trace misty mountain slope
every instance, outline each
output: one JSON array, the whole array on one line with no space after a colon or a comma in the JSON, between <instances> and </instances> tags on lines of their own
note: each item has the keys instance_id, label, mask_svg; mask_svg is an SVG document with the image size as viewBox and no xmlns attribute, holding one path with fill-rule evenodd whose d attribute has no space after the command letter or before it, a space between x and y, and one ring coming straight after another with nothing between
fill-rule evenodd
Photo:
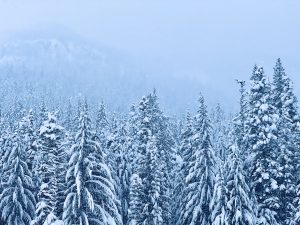
<instances>
[{"instance_id":1,"label":"misty mountain slope","mask_svg":"<svg viewBox=\"0 0 300 225\"><path fill-rule=\"evenodd\" d=\"M180 111L189 104L187 100L188 98L192 104L197 97L198 93L201 89L200 83L195 82L190 79L181 77L172 77L171 74L164 74L148 70L123 54L105 48L101 48L78 41L68 41L56 39L36 39L14 40L1 45L0 50L0 76L2 86L11 90L2 89L2 102L10 102L22 97L29 99L25 102L29 105L34 102L35 92L43 92L44 95L53 95L53 99L64 101L68 98L80 95L86 96L92 101L100 101L101 97L107 102L108 106L112 106L116 110L125 111L127 107L153 88L157 89L163 106L169 109L171 112Z\"/></svg>"}]
</instances>

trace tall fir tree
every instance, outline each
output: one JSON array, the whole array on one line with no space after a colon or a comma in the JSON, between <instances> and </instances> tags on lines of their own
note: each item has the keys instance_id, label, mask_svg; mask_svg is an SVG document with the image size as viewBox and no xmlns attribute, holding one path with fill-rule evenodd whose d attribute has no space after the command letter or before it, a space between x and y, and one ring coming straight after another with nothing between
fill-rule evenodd
<instances>
[{"instance_id":1,"label":"tall fir tree","mask_svg":"<svg viewBox=\"0 0 300 225\"><path fill-rule=\"evenodd\" d=\"M26 156L27 163L30 171L33 172L33 168L34 156L36 155L37 149L36 138L36 133L35 129L33 111L29 109L28 115L22 118L21 122L19 124L19 132L21 137L22 145L24 145Z\"/></svg>"},{"instance_id":2,"label":"tall fir tree","mask_svg":"<svg viewBox=\"0 0 300 225\"><path fill-rule=\"evenodd\" d=\"M162 214L163 220L166 225L171 223L171 203L172 193L174 189L174 182L175 176L174 172L175 158L174 144L175 144L174 140L171 135L171 133L169 129L168 122L167 118L163 117L161 119L159 132L156 137L156 142L158 150L158 156L157 160L159 165L161 168L161 174L162 172L161 181L160 193L161 197L160 200L159 205L162 209L163 213Z\"/></svg>"},{"instance_id":3,"label":"tall fir tree","mask_svg":"<svg viewBox=\"0 0 300 225\"><path fill-rule=\"evenodd\" d=\"M129 118L128 119L127 124L128 136L127 143L128 161L129 159L131 169L133 174L136 173L137 173L137 167L138 163L137 162L138 159L137 154L138 156L137 148L138 150L137 144L138 130L138 111L137 106L133 105L130 108Z\"/></svg>"},{"instance_id":4,"label":"tall fir tree","mask_svg":"<svg viewBox=\"0 0 300 225\"><path fill-rule=\"evenodd\" d=\"M276 125L278 117L272 104L270 93L271 91L271 87L264 73L263 68L259 68L255 65L251 79L251 83L249 101L249 111L246 124L247 134L246 140L248 149L251 153L251 161L250 174L253 187L255 191L258 204L258 224L277 224L276 217L279 209L278 188L278 184L277 177L279 165L276 158L279 153L279 150L277 140L277 127Z\"/></svg>"},{"instance_id":5,"label":"tall fir tree","mask_svg":"<svg viewBox=\"0 0 300 225\"><path fill-rule=\"evenodd\" d=\"M87 103L85 103L80 119L80 123L79 130L76 136L76 141L71 150L71 158L69 162L69 166L66 177L67 181L67 196L64 205L64 209L63 220L66 225L72 225L76 224L81 225L87 225L91 224L96 225L109 225L113 224L120 225L122 224L121 217L118 211L116 200L116 196L110 172L108 166L105 164L103 151L100 146L100 144L93 140L91 129L91 122L88 115Z\"/></svg>"},{"instance_id":6,"label":"tall fir tree","mask_svg":"<svg viewBox=\"0 0 300 225\"><path fill-rule=\"evenodd\" d=\"M114 131L109 136L107 142L108 154L107 158L109 163L109 165L112 171L112 177L114 181L114 184L117 196L121 203L120 212L122 216L122 220L124 225L128 224L128 219L129 197L129 189L131 173L130 163L128 158L127 145L128 136L124 121L119 121L116 125Z\"/></svg>"},{"instance_id":7,"label":"tall fir tree","mask_svg":"<svg viewBox=\"0 0 300 225\"><path fill-rule=\"evenodd\" d=\"M172 193L174 189L174 182L172 182L175 178L174 170L175 160L175 142L170 129L169 122L169 118L166 117L160 109L158 103L158 98L154 89L153 94L149 95L149 100L153 124L153 129L152 131L156 141L158 152L158 163L161 167L161 171L162 175L161 179L160 195L160 199L159 206L161 207L163 220L166 225L170 224L171 220L171 203Z\"/></svg>"},{"instance_id":8,"label":"tall fir tree","mask_svg":"<svg viewBox=\"0 0 300 225\"><path fill-rule=\"evenodd\" d=\"M145 159L146 164L144 169L150 173L143 179L143 187L144 207L142 212L143 216L142 220L142 224L149 225L161 225L166 224L163 219L163 214L162 216L163 211L160 204L161 200L161 184L162 178L161 165L159 165L158 156L158 150L155 141L155 137L154 139L153 135L147 143L146 150L146 155Z\"/></svg>"},{"instance_id":9,"label":"tall fir tree","mask_svg":"<svg viewBox=\"0 0 300 225\"><path fill-rule=\"evenodd\" d=\"M151 117L150 112L149 96L143 98L139 104L137 117L135 121L137 124L135 129L137 130L136 134L133 138L136 143L135 147L138 147L135 151L137 154L137 160L135 161L137 164L135 168L136 172L136 176L140 179L141 183L139 188L134 189L138 192L134 194L132 189L131 192L131 196L135 196L135 199L141 200L141 203L138 205L133 202L134 199L131 199L130 207L134 207L136 207L132 209L130 208L130 212L136 211L141 213L135 216L130 216L129 224L142 224L147 221L150 221L149 216L150 212L147 209L151 209L149 199L151 200L148 193L148 190L146 190L145 185L146 180L149 180L149 177L153 175L147 170L149 165L149 160L147 157L147 145L151 138L152 134L151 130L153 126L153 121L150 120ZM135 181L137 182L138 180L136 177ZM140 208L135 208L138 206ZM146 206L148 206L146 211Z\"/></svg>"},{"instance_id":10,"label":"tall fir tree","mask_svg":"<svg viewBox=\"0 0 300 225\"><path fill-rule=\"evenodd\" d=\"M172 193L172 185L171 180L174 163L174 142L168 124L168 119L164 116L159 107L157 97L155 91L154 92L144 97L139 104L134 117L131 117L136 124L130 128L130 134L134 134L132 142L129 146L137 156L137 160L132 160L133 166L133 172L138 174L144 185L149 176L154 176L147 173L147 167L149 163L147 157L147 149L146 147L149 141L153 138L157 149L157 161L161 175L160 186L159 191L158 206L162 211L162 219L164 224L169 224L171 215L171 206L170 202ZM149 193L140 193L147 196L145 199L144 205L149 205L149 198ZM140 221L149 221L147 217L144 213L144 219L140 219Z\"/></svg>"},{"instance_id":11,"label":"tall fir tree","mask_svg":"<svg viewBox=\"0 0 300 225\"><path fill-rule=\"evenodd\" d=\"M225 178L223 165L220 163L217 174L216 175L216 180L214 188L213 197L210 205L212 214L211 215L211 224L214 225L227 225L229 224L227 210L227 192L225 184Z\"/></svg>"},{"instance_id":12,"label":"tall fir tree","mask_svg":"<svg viewBox=\"0 0 300 225\"><path fill-rule=\"evenodd\" d=\"M38 193L38 202L36 208L37 217L35 219L32 224L50 224L58 218L61 218L63 210L64 195L65 189L65 182L64 180L66 168L66 161L67 159L65 150L63 146L64 134L64 130L57 122L56 116L52 113L48 113L48 119L44 122L39 131L38 146L38 155L36 160L39 162L37 168L38 175L39 179L40 189Z\"/></svg>"},{"instance_id":13,"label":"tall fir tree","mask_svg":"<svg viewBox=\"0 0 300 225\"><path fill-rule=\"evenodd\" d=\"M31 174L28 168L26 160L26 155L25 151L20 144L20 141L17 134L15 133L12 138L13 144L11 147L8 159L3 165L4 171L4 175L6 178L2 184L3 186L3 190L1 194L0 203L0 210L2 213L2 218L6 225L29 225L31 221L35 215L35 198L33 193L34 187L32 180Z\"/></svg>"},{"instance_id":14,"label":"tall fir tree","mask_svg":"<svg viewBox=\"0 0 300 225\"><path fill-rule=\"evenodd\" d=\"M177 224L186 225L205 225L211 223L211 216L212 214L210 206L212 200L215 181L216 165L216 160L214 151L212 148L210 137L211 128L210 121L208 117L207 109L202 96L200 96L199 101L200 105L195 119L193 131L192 144L192 151L190 159L188 163L188 173L185 179L186 184L183 193L181 207L180 218Z\"/></svg>"},{"instance_id":15,"label":"tall fir tree","mask_svg":"<svg viewBox=\"0 0 300 225\"><path fill-rule=\"evenodd\" d=\"M175 167L175 173L177 174L175 178L174 190L173 191L172 202L173 202L171 210L172 210L172 217L171 222L172 224L176 224L179 220L180 214L180 206L182 199L182 193L185 186L185 178L188 174L189 173L188 169L188 165L191 157L192 151L191 146L192 148L191 141L193 134L193 121L191 116L190 113L187 113L185 121L184 127L181 134L180 141L180 145L177 155L178 153L179 161L177 167Z\"/></svg>"},{"instance_id":16,"label":"tall fir tree","mask_svg":"<svg viewBox=\"0 0 300 225\"><path fill-rule=\"evenodd\" d=\"M42 97L38 110L38 121L37 125L38 127L42 126L45 120L47 120L48 115L48 111L46 106L44 97Z\"/></svg>"},{"instance_id":17,"label":"tall fir tree","mask_svg":"<svg viewBox=\"0 0 300 225\"><path fill-rule=\"evenodd\" d=\"M96 114L96 121L95 126L96 134L98 137L102 148L105 149L106 149L106 142L109 131L109 124L106 112L106 108L103 100L102 100Z\"/></svg>"},{"instance_id":18,"label":"tall fir tree","mask_svg":"<svg viewBox=\"0 0 300 225\"><path fill-rule=\"evenodd\" d=\"M155 221L158 223L170 224L170 215L171 209L170 202L172 190L170 179L173 163L173 158L174 158L172 145L173 141L170 135L170 131L167 125L167 120L159 108L156 93L154 92L142 98L142 100L138 106L137 111L134 117L135 126L132 127L130 132L134 133L133 142L130 146L134 147L133 152L136 152L137 156L137 160L132 161L138 165L133 166L133 171L135 171L142 181L143 188L140 194L141 199L143 199L142 208L147 207L148 210L143 213L138 220L139 222L146 221L148 223L152 222L150 210L154 204L151 199L152 199L150 192L145 189L145 185L150 184L149 180L154 179L155 175L159 177L159 183L155 182L151 185L155 185L159 187L158 194L159 198L156 198L157 210L161 212L162 218ZM158 167L156 169L155 174L149 174L148 170L149 163L148 150L147 146L151 142L153 146L153 149L157 149L156 159Z\"/></svg>"},{"instance_id":19,"label":"tall fir tree","mask_svg":"<svg viewBox=\"0 0 300 225\"><path fill-rule=\"evenodd\" d=\"M212 143L213 148L215 149L216 155L219 158L224 162L226 158L227 154L226 151L228 146L227 139L228 141L227 132L227 127L225 115L224 111L219 103L217 105L213 111L211 116L212 120L212 133L211 137Z\"/></svg>"},{"instance_id":20,"label":"tall fir tree","mask_svg":"<svg viewBox=\"0 0 300 225\"><path fill-rule=\"evenodd\" d=\"M297 103L297 99L293 91L292 83L287 75L280 59L278 59L274 68L272 98L273 104L280 119L279 119L277 124L278 128L278 144L280 148L280 153L278 157L278 161L280 166L278 176L279 193L278 195L280 203L280 208L278 212L278 220L280 224L290 224L293 219L297 204L297 200L297 196L296 187L299 180L294 175L297 171L297 166L299 158L299 147L296 140L299 134L299 119Z\"/></svg>"},{"instance_id":21,"label":"tall fir tree","mask_svg":"<svg viewBox=\"0 0 300 225\"><path fill-rule=\"evenodd\" d=\"M8 162L10 155L11 150L15 144L13 138L13 134L9 128L5 128L7 129L2 130L1 137L1 149L0 147L1 153L1 159L0 163L1 173L0 180L1 178L0 187L1 187L0 191L2 192L3 188L3 184L8 178L8 174L4 172L5 170L5 166L6 162Z\"/></svg>"},{"instance_id":22,"label":"tall fir tree","mask_svg":"<svg viewBox=\"0 0 300 225\"><path fill-rule=\"evenodd\" d=\"M143 187L141 178L136 174L134 174L131 176L130 189L130 193L129 197L130 201L129 201L128 220L128 224L130 225L134 225L141 224L141 215L143 211L142 206L142 194L141 196L142 191L142 187Z\"/></svg>"},{"instance_id":23,"label":"tall fir tree","mask_svg":"<svg viewBox=\"0 0 300 225\"><path fill-rule=\"evenodd\" d=\"M229 163L229 172L228 177L226 181L227 183L226 187L228 194L227 207L226 214L228 222L226 223L229 225L256 225L256 219L255 200L251 199L252 194L250 189L245 178L245 173L243 169L243 165L239 150L237 144L234 144L230 150L231 153L227 162Z\"/></svg>"},{"instance_id":24,"label":"tall fir tree","mask_svg":"<svg viewBox=\"0 0 300 225\"><path fill-rule=\"evenodd\" d=\"M234 126L234 133L235 139L239 149L240 149L240 155L243 159L247 159L251 152L249 152L245 143L246 130L246 123L248 112L248 98L247 100L248 95L245 88L246 84L246 82L241 80L236 80L236 81L240 87L239 92L240 92L239 107L239 111L237 115L233 120Z\"/></svg>"}]
</instances>

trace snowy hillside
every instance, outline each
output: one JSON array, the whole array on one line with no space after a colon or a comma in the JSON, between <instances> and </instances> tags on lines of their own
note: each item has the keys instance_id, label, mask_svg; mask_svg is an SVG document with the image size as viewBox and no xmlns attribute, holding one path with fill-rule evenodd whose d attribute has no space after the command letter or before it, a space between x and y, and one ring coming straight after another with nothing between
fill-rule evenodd
<instances>
[{"instance_id":1,"label":"snowy hillside","mask_svg":"<svg viewBox=\"0 0 300 225\"><path fill-rule=\"evenodd\" d=\"M147 70L143 66L133 62L127 55L112 50L107 48L101 48L78 41L64 41L56 39L26 39L24 40L10 41L0 45L0 78L3 83L7 83L6 88L11 85L10 97L5 95L3 101L9 102L13 99L18 98L22 95L28 97L30 91L25 88L30 86L31 91L42 92L47 95L51 94L55 98L66 99L72 96L83 95L96 102L101 98L108 102L108 106L118 111L123 111L128 109L128 105L139 98L143 94L150 91L155 87L158 91L163 105L172 112L181 111L189 104L188 99L193 102L193 97L198 93L201 88L201 84L185 78L175 77L171 79L166 79L166 75L170 76L170 74L162 74L152 71L144 72Z\"/></svg>"},{"instance_id":2,"label":"snowy hillside","mask_svg":"<svg viewBox=\"0 0 300 225\"><path fill-rule=\"evenodd\" d=\"M124 96L125 87L130 95L130 89L136 87L140 87L138 77L133 75L138 73L132 70L130 65L126 65L119 59L92 47L83 45L80 43L66 42L50 39L43 39L37 40L15 41L4 44L0 49L0 63L1 79L6 79L10 82L17 81L17 86L22 86L25 82L31 84L35 88L40 88L54 94L67 97L81 93L90 97L100 97L111 100L114 99L118 105L127 100L133 97L131 96ZM134 82L126 83L125 74L130 74Z\"/></svg>"}]
</instances>

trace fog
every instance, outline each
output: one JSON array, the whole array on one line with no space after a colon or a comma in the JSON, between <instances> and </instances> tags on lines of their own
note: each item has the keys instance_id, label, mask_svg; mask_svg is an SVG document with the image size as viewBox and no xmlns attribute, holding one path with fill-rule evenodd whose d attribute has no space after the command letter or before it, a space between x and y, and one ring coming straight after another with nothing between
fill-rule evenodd
<instances>
[{"instance_id":1,"label":"fog","mask_svg":"<svg viewBox=\"0 0 300 225\"><path fill-rule=\"evenodd\" d=\"M187 0L90 0L83 1L75 0L26 0L1 0L0 5L0 42L8 42L18 39L54 38L66 40L74 40L107 49L115 55L120 55L130 61L130 66L135 65L144 74L148 76L160 77L159 83L150 84L158 88L158 93L162 92L162 103L168 106L168 98L175 92L185 97L170 102L180 105L179 110L192 106L196 102L198 91L203 91L211 106L221 101L225 108L231 111L235 108L238 100L238 91L234 79L249 79L254 63L264 67L267 74L271 75L275 60L281 57L287 72L294 82L296 94L300 97L300 65L299 60L300 42L300 2L296 0L249 0L245 1ZM167 87L174 92L167 94L161 91L168 83L172 79L172 87ZM189 86L191 82L197 86L190 89Z\"/></svg>"}]
</instances>

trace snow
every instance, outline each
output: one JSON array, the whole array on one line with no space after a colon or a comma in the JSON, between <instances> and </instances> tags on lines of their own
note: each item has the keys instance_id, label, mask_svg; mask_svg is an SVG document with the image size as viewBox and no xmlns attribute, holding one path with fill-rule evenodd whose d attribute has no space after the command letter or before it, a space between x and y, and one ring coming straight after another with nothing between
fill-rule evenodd
<instances>
[{"instance_id":1,"label":"snow","mask_svg":"<svg viewBox=\"0 0 300 225\"><path fill-rule=\"evenodd\" d=\"M41 190L48 188L48 184L46 183L42 183L40 187L40 189L43 189Z\"/></svg>"},{"instance_id":2,"label":"snow","mask_svg":"<svg viewBox=\"0 0 300 225\"><path fill-rule=\"evenodd\" d=\"M62 220L58 220L54 222L49 225L64 225L64 222Z\"/></svg>"},{"instance_id":3,"label":"snow","mask_svg":"<svg viewBox=\"0 0 300 225\"><path fill-rule=\"evenodd\" d=\"M48 127L46 126L42 126L40 129L40 134L46 133L48 131Z\"/></svg>"},{"instance_id":4,"label":"snow","mask_svg":"<svg viewBox=\"0 0 300 225\"><path fill-rule=\"evenodd\" d=\"M143 120L143 122L148 123L150 122L150 119L147 117L146 116Z\"/></svg>"},{"instance_id":5,"label":"snow","mask_svg":"<svg viewBox=\"0 0 300 225\"><path fill-rule=\"evenodd\" d=\"M278 189L278 185L276 181L274 180L272 180L271 183L271 188L274 190Z\"/></svg>"},{"instance_id":6,"label":"snow","mask_svg":"<svg viewBox=\"0 0 300 225\"><path fill-rule=\"evenodd\" d=\"M270 128L272 132L273 131L276 131L277 129L277 128L276 124L272 124Z\"/></svg>"},{"instance_id":7,"label":"snow","mask_svg":"<svg viewBox=\"0 0 300 225\"><path fill-rule=\"evenodd\" d=\"M37 204L37 208L36 211L40 211L41 210L47 206L45 202L43 201L42 201Z\"/></svg>"},{"instance_id":8,"label":"snow","mask_svg":"<svg viewBox=\"0 0 300 225\"><path fill-rule=\"evenodd\" d=\"M268 115L264 115L262 119L262 120L266 122L269 121L269 116Z\"/></svg>"},{"instance_id":9,"label":"snow","mask_svg":"<svg viewBox=\"0 0 300 225\"><path fill-rule=\"evenodd\" d=\"M235 216L235 221L239 221L239 220L242 216L242 214L240 210L237 210Z\"/></svg>"},{"instance_id":10,"label":"snow","mask_svg":"<svg viewBox=\"0 0 300 225\"><path fill-rule=\"evenodd\" d=\"M57 217L51 212L47 217L43 224L44 225L52 225L54 224L52 223L57 224Z\"/></svg>"},{"instance_id":11,"label":"snow","mask_svg":"<svg viewBox=\"0 0 300 225\"><path fill-rule=\"evenodd\" d=\"M49 134L45 135L47 137L52 140L55 140L57 136L56 135L52 133L53 134Z\"/></svg>"},{"instance_id":12,"label":"snow","mask_svg":"<svg viewBox=\"0 0 300 225\"><path fill-rule=\"evenodd\" d=\"M268 110L269 106L268 104L261 104L260 107L260 109L264 112Z\"/></svg>"},{"instance_id":13,"label":"snow","mask_svg":"<svg viewBox=\"0 0 300 225\"><path fill-rule=\"evenodd\" d=\"M13 201L14 203L17 202L17 195L15 191L13 193Z\"/></svg>"},{"instance_id":14,"label":"snow","mask_svg":"<svg viewBox=\"0 0 300 225\"><path fill-rule=\"evenodd\" d=\"M269 179L269 173L262 173L261 175L263 179Z\"/></svg>"},{"instance_id":15,"label":"snow","mask_svg":"<svg viewBox=\"0 0 300 225\"><path fill-rule=\"evenodd\" d=\"M113 188L116 188L118 195L119 193L119 189L121 193L122 192L124 191L119 184L117 179L115 180L114 181L117 183L113 183L113 180L109 180L112 178L111 177L110 171L112 168L112 175L115 176L114 172L118 173L117 176L122 176L124 175L120 173L124 171L119 170L122 163L117 162L118 164L118 168L114 167L110 165L106 165L106 157L104 157L103 162L101 161L90 152L95 152L99 150L94 146L90 146L92 142L93 141L86 141L86 139L81 137L87 137L89 133L93 133L91 134L94 135L93 130L89 131L84 130L89 125L85 124L82 128L77 130L83 131L81 133L76 135L81 139L76 140L76 148L72 146L72 156L68 157L68 159L70 159L68 167L69 167L68 174L67 172L68 187L72 187L67 190L73 192L69 193L68 194L67 201L65 208L68 206L72 209L73 206L73 211L69 210L71 211L66 210L65 212L69 213L68 214L67 216L72 216L72 213L69 212L74 212L75 209L76 211L77 203L80 207L81 206L83 202L79 202L83 199L84 203L87 203L88 213L82 212L86 214L86 220L91 219L89 218L90 214L88 214L92 211L97 211L98 213L98 208L100 208L99 211L101 211L102 215L105 218L103 219L105 224L111 224L109 225L115 224L116 220L112 218L109 211L107 211L107 206L106 208L101 205L99 205L97 193L96 191L101 191L101 195L105 194L106 196L105 201L101 202L101 203L105 204L107 200L108 201L113 200L109 203L110 207L115 204L114 200L119 199L117 198L121 196L116 196L115 189ZM244 155L247 160L245 161L242 157L241 155L242 160L238 159L244 164L242 165L237 169L233 169L233 170L232 174L236 175L232 183L236 185L237 186L231 187L231 188L235 188L233 192L227 192L230 193L235 193L238 189L238 194L243 194L242 198L243 197L245 197L243 200L247 199L247 203L251 201L246 198L251 196L250 195L250 194L245 192L249 192L248 188L242 188L242 185L239 186L237 185L239 181L238 179L244 179L243 177L243 173L239 171L245 168L248 169L244 172L249 172L248 168L250 167L247 165L254 166L252 165L257 166L257 169L251 170L252 171L250 172L255 171L255 177L257 175L254 185L256 185L258 181L262 183L258 185L262 185L264 189L263 191L268 192L270 189L270 191L279 189L283 191L289 189L289 184L280 184L282 183L277 180L276 182L276 179L278 179L273 171L269 170L269 168L271 168L276 167L276 171L279 167L284 169L279 169L280 173L284 173L285 168L289 170L288 166L291 165L287 163L283 164L287 166L288 167L282 167L278 166L277 168L277 162L278 164L282 163L279 160L277 161L270 157L270 159L268 158L263 158L263 162L267 162L265 164L261 163L258 159L263 155L263 157L269 157L270 154L273 149L278 150L276 147L272 148L270 148L277 145L273 145L269 148L266 145L272 141L276 138L273 131L275 131L280 128L280 124L277 123L277 118L279 118L279 114L272 114L273 108L272 104L265 103L267 99L267 97L261 97L260 94L264 91L257 93L257 96L260 96L260 100L257 100L256 104L251 105L252 109L249 110L254 114L249 117L251 122L250 124L248 119L246 122L247 126L250 126L245 128L247 132L252 129L247 130L249 127L254 129L251 135L253 135L250 137L250 141L246 138L244 139L245 143L247 141L249 141L247 144L247 149L241 149L247 151L247 155L243 152ZM214 152L210 152L204 148L207 146L203 144L210 144L212 143L210 142L206 142L204 143L204 138L209 137L209 131L205 129L205 130L202 129L208 127L207 124L201 124L202 126L192 124L190 125L195 127L191 128L190 136L186 142L184 142L184 147L185 147L187 151L181 151L184 153L182 158L178 155L174 154L175 155L169 154L175 157L171 157L169 158L175 159L175 163L177 167L176 169L181 168L183 168L187 163L187 168L184 168L184 173L181 173L182 171L173 170L181 174L179 178L181 178L179 188L187 189L186 193L182 192L187 195L186 200L181 202L184 202L186 208L191 208L192 210L186 212L182 212L188 217L189 216L194 217L196 222L193 223L197 223L196 219L198 218L201 213L203 213L203 205L200 205L204 203L207 205L211 204L210 199L213 191L212 190L215 181L214 178L214 173L216 168L220 166L219 164L224 163L221 160L216 163L217 164L216 166L214 161L209 162L210 159L214 157ZM152 153L152 151L149 152L154 154L150 154L152 162L156 161L160 164L154 164L154 163L149 166L149 164L143 168L144 170L139 172L140 168L141 170L140 165L133 165L137 167L133 169L130 168L125 172L128 173L128 177L130 177L131 173L138 173L131 176L131 184L133 184L137 186L139 190L135 194L139 195L142 193L138 193L144 191L146 192L142 195L143 198L145 193L148 194L146 191L149 191L148 189L145 191L146 188L145 186L144 188L145 183L153 186L157 183L157 187L156 185L154 191L151 191L151 195L152 199L151 203L156 202L156 206L158 210L158 200L162 197L166 198L166 196L161 195L166 193L161 192L162 190L167 192L168 191L172 192L173 190L172 189L168 190L164 190L165 187L159 185L161 185L166 180L167 180L169 173L168 175L166 170L166 174L162 173L164 177L159 177L162 175L158 174L161 172L160 169L163 169L165 164L164 164L166 160L168 157L164 158L163 155L164 157L163 153L162 155L159 154L158 149L155 142L151 143L153 145L150 145L150 150L154 149ZM52 132L56 129L63 129L63 128L59 126L54 122L52 121L56 121L56 119L55 114L48 113L48 120L44 122L39 131L41 133L39 134L43 134L43 138L47 137L48 138L55 141L60 136L56 136L55 132ZM144 129L138 130L137 131L134 135L136 135L136 133L141 134L143 134L146 140L147 140L146 143L150 144L149 139L146 135L154 133L153 134L153 136L159 135L157 131L156 130L158 127L153 128L151 123L157 119L152 115L147 115L142 118L143 117L137 117L136 120L140 119L137 123L132 125L137 125L133 128L140 127L138 126L144 123L142 122L147 123ZM233 210L235 214L234 213L236 221L244 219L246 217L248 217L248 220L252 219L251 215L249 214L244 215L243 212L243 208L236 208L234 204L235 204L235 200L238 199L234 196L235 197L229 196L233 199L227 200L229 199L224 200L224 205L228 204L226 210ZM135 136L133 137L130 136L132 139L131 147L133 148L129 150L135 150L129 153L133 153L133 157L135 157L134 162L140 163L141 161L147 159L148 161L148 155L144 158L140 157L145 153L139 148L143 148L147 145L144 142L139 145L135 143L134 144L135 138L139 140L142 138L138 137ZM42 224L45 225L62 225L64 221L57 220L57 219L54 213L50 213L47 217L46 221ZM41 200L39 200L39 202L36 207L38 211L46 208L50 206L49 205L48 202L45 202ZM227 136L224 135L224 139L228 138L229 139L226 143L226 148L231 145L234 141L234 137L229 136L231 135L235 135L228 130L228 134L231 134ZM51 184L51 182L49 182L49 189L47 183L42 183L40 187L38 187L41 191L48 192L50 188ZM256 84L254 84L252 90L259 89L263 89L261 88L265 86L265 81L261 81ZM218 202L221 202L221 198L223 193L220 188L216 191L215 191L214 195L218 200ZM115 134L107 134L105 137L109 142L119 138L120 137L115 136ZM221 221L226 216L224 212L222 211L218 216L215 221L217 223ZM153 178L157 179L156 178L158 177L160 179L158 183L155 179L154 182L152 177L149 176L152 171L157 171L159 172L157 174L153 173L158 176ZM17 198L19 194L20 193L17 193L13 192L12 201L17 204ZM239 149L236 144L231 147L231 151L235 152L237 156L237 152L239 152ZM55 43L54 43L52 44L51 45L51 51L55 51L54 49L58 47L59 49L59 44ZM143 113L147 113L147 105L149 101L144 104L142 109L144 110ZM279 144L278 146L282 147L286 145L286 149L290 147L290 142L289 144L288 142L281 145ZM285 154L287 155L279 159L284 159L285 162L288 162L289 158L288 154ZM222 184L225 190L230 189L229 185L225 184L224 186L223 184ZM201 121L201 117L199 114L198 116L194 118L197 118L196 122L197 122ZM61 118L59 118L62 122L65 116L63 112L62 113ZM184 155L184 154L188 154L192 153L189 159L184 158L188 156ZM213 144L217 143L218 140L219 142L220 137L218 137L217 140L213 140ZM102 177L98 177L100 173L97 172L101 171L101 174L105 174L106 175ZM98 179L88 180L84 178L91 178L94 177ZM243 125L245 124L240 121L238 121L239 125ZM148 175L152 182L148 182L147 178ZM125 179L120 181L122 182L127 182L124 177L120 177ZM286 104L290 104L293 102L287 101L286 100ZM46 196L50 194L49 193L43 193L45 197ZM22 121L24 122L20 122L20 125L24 125L21 123L25 123L27 121ZM83 120L87 117L87 113L83 115L85 116ZM96 124L91 124L91 126L94 130L94 125ZM91 148L96 149L95 151L90 151ZM84 198L78 198L78 196L83 196L84 194ZM159 136L158 139L161 143L163 138L159 139ZM243 180L242 184L245 185L246 182ZM175 140L179 142L175 144L177 145L181 141ZM268 150L267 154L260 154L261 153L265 153ZM126 153L119 158L122 158L123 161L123 157ZM248 177L252 179L254 176L250 176ZM202 130L199 133L200 127L199 129L200 126ZM237 157L236 160L232 160L232 161L237 162ZM213 168L210 168L210 165L213 165ZM138 175L139 173L142 178L141 179ZM252 151L251 146L253 147L254 151ZM250 183L250 180L249 182L251 186L254 183ZM160 151L168 151L164 149ZM92 161L96 159L100 161ZM160 215L156 215L154 216L160 217ZM148 129L147 132L143 132L147 129ZM137 149L133 149L137 146L138 145ZM153 153L153 152L158 153L157 155ZM95 186L99 187L98 189L94 187ZM202 121L207 121L205 120L204 120L202 117ZM280 137L278 133L278 135L278 140ZM230 159L228 162L230 166ZM38 171L42 173L45 171ZM75 200L72 201L73 196ZM275 151L274 155L278 153L276 152ZM35 131L38 131L37 127ZM24 136L25 138L23 139L26 139L26 135ZM214 149L218 150L218 147ZM259 202L262 199L258 199ZM180 174L176 174L175 176L179 175ZM196 144L194 143L198 144L200 145L194 145ZM88 165L86 168L84 166ZM97 169L99 171L94 171ZM40 127L40 124L37 126ZM207 183L208 184L210 185L208 187ZM77 197L76 194L76 190L77 192ZM76 113L78 112L74 112L74 114ZM133 124L129 124L129 126L131 125ZM70 134L71 136L74 134ZM244 137L247 135L243 135ZM252 141L251 138L252 137L253 137ZM102 149L98 151L100 152ZM209 153L211 154L207 154L207 152ZM245 163L246 161L246 165L245 167ZM150 169L151 171L147 171ZM227 180L227 176L225 180ZM248 204L252 206L250 203ZM261 150L266 151L264 152ZM190 152L189 153L188 151L192 151ZM178 195L181 197L183 196ZM122 200L124 199L119 198ZM214 127L213 124L212 127ZM175 145L174 150L176 146ZM135 153L139 152L138 153L138 154ZM259 153L258 154L254 154L257 153ZM234 165L234 163L231 164ZM264 165L267 164L267 166ZM171 175L170 178L172 178ZM130 186L130 184L127 185ZM13 128L12 126L11 129ZM125 133L124 136L126 135ZM206 138L205 141L207 140ZM279 143L274 143L277 144ZM264 145L266 146L261 146ZM162 161L157 161L160 160ZM156 166L159 165L158 167ZM183 183L186 182L185 184ZM173 182L172 185L173 187ZM166 189L168 188L167 186ZM278 192L273 192L276 193ZM198 203L200 202L201 204ZM242 206L245 207L247 206ZM226 185L226 189L225 186Z\"/></svg>"},{"instance_id":16,"label":"snow","mask_svg":"<svg viewBox=\"0 0 300 225\"><path fill-rule=\"evenodd\" d=\"M92 194L87 190L86 191L87 197L89 209L93 212L94 210L94 202Z\"/></svg>"}]
</instances>

